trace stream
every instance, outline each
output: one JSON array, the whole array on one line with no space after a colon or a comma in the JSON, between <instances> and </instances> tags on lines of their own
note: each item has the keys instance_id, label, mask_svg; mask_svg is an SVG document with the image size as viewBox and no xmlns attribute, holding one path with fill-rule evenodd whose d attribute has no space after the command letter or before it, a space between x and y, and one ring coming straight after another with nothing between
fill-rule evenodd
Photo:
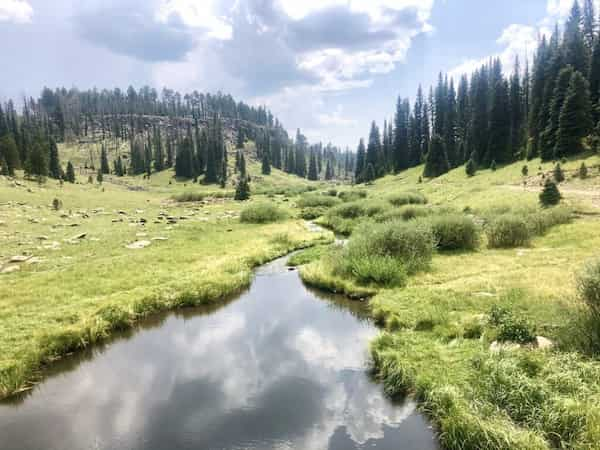
<instances>
[{"instance_id":1,"label":"stream","mask_svg":"<svg viewBox=\"0 0 600 450\"><path fill-rule=\"evenodd\" d=\"M251 287L236 298L215 306L182 310L153 317L107 343L62 360L51 367L44 381L29 392L0 403L0 450L135 449L169 450L182 449L310 449L350 450L354 449L425 450L438 448L433 431L411 401L394 402L385 396L381 385L372 380L368 371L368 342L379 332L366 315L365 304L311 290L303 285L297 271L288 270L285 257L259 268Z\"/></svg>"}]
</instances>

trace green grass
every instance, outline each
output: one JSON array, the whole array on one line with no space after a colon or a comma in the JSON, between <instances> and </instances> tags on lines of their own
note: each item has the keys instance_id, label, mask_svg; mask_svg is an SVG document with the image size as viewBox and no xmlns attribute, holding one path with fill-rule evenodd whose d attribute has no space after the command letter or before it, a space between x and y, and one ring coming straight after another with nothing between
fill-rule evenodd
<instances>
[{"instance_id":1,"label":"green grass","mask_svg":"<svg viewBox=\"0 0 600 450\"><path fill-rule=\"evenodd\" d=\"M494 171L479 171L475 177L469 179L461 167L440 178L418 183L422 167L379 180L372 185L359 188L368 191L369 198L389 198L415 189L428 199L428 206L417 206L419 213L406 217L397 208L389 209L381 220L440 220L448 210L461 225L459 236L470 251L439 251L434 254L428 269L409 276L405 288L371 284L370 308L373 318L386 329L371 345L374 372L390 396L412 395L437 427L441 444L447 449L543 449L556 448L595 449L600 441L600 363L588 356L590 333L587 308L578 294L577 274L581 272L587 261L596 258L600 243L599 196L600 174L596 168L589 171L595 178L582 180L568 175L580 166L581 160L564 163L568 179L559 186L565 198L563 207L541 210L538 203L541 174L552 170L552 164L528 161L530 178L521 176L522 162ZM352 293L358 284L354 278L334 270L340 260L326 256L301 268L301 274L306 283ZM528 239L510 244L516 248L494 248L488 245L485 230L491 228L494 220L506 214L524 222L523 232ZM364 233L359 226L367 214L361 213L351 217L335 217L350 234ZM536 335L550 339L555 344L552 350L538 349L528 342ZM471 241L473 227L462 223L463 217L469 217L481 229L480 246ZM588 268L581 277L595 293L596 271ZM600 158L592 156L585 160L588 167L597 166ZM495 345L499 352L491 350L493 341L509 341ZM325 215L323 223L335 218Z\"/></svg>"},{"instance_id":2,"label":"green grass","mask_svg":"<svg viewBox=\"0 0 600 450\"><path fill-rule=\"evenodd\" d=\"M178 183L155 186L150 182L128 177L121 179L106 175L104 185L90 184L60 185L52 179L42 186L30 182L0 178L0 270L19 265L20 271L0 274L0 398L28 387L43 374L42 367L61 356L106 338L113 330L128 327L138 319L156 311L215 301L249 286L253 267L293 250L331 239L330 235L310 231L302 220L291 219L269 224L247 224L240 221L241 209L247 205L224 198L206 197L203 202L183 203L172 200L173 196L184 191ZM291 215L292 210L282 197L269 199L278 210ZM9 264L11 257L24 254L33 256L35 264ZM149 241L151 245L140 249L128 249L128 245L138 241ZM57 211L51 207L55 197L62 202L62 209ZM145 182L143 190L131 190L129 186ZM203 191L216 188L199 186Z\"/></svg>"}]
</instances>

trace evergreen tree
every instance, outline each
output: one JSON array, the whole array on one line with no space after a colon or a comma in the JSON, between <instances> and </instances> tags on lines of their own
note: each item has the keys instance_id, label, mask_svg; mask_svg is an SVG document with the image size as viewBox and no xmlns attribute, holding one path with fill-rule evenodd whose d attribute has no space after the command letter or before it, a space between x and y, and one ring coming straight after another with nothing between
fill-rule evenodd
<instances>
[{"instance_id":1,"label":"evergreen tree","mask_svg":"<svg viewBox=\"0 0 600 450\"><path fill-rule=\"evenodd\" d=\"M44 143L40 137L37 137L33 142L25 168L27 175L36 176L40 182L44 177L48 176L48 153L44 147Z\"/></svg>"},{"instance_id":2,"label":"evergreen tree","mask_svg":"<svg viewBox=\"0 0 600 450\"><path fill-rule=\"evenodd\" d=\"M547 178L544 185L543 189L539 196L540 202L543 207L548 207L553 206L558 204L562 198L557 186L556 183L549 178Z\"/></svg>"},{"instance_id":3,"label":"evergreen tree","mask_svg":"<svg viewBox=\"0 0 600 450\"><path fill-rule=\"evenodd\" d=\"M366 183L370 183L375 180L376 176L375 171L373 164L369 163L368 163L366 168L365 171L364 180Z\"/></svg>"},{"instance_id":4,"label":"evergreen tree","mask_svg":"<svg viewBox=\"0 0 600 450\"><path fill-rule=\"evenodd\" d=\"M101 160L100 169L103 174L107 174L110 173L110 168L109 166L107 154L106 147L103 142L101 150Z\"/></svg>"},{"instance_id":5,"label":"evergreen tree","mask_svg":"<svg viewBox=\"0 0 600 450\"><path fill-rule=\"evenodd\" d=\"M153 129L154 164L154 168L157 173L165 169L165 159L162 142L160 130L156 125Z\"/></svg>"},{"instance_id":6,"label":"evergreen tree","mask_svg":"<svg viewBox=\"0 0 600 450\"><path fill-rule=\"evenodd\" d=\"M6 161L7 165L7 169L10 176L14 176L15 169L19 168L20 164L19 157L19 151L15 140L11 134L6 134L2 137L0 137L0 155L2 155Z\"/></svg>"},{"instance_id":7,"label":"evergreen tree","mask_svg":"<svg viewBox=\"0 0 600 450\"><path fill-rule=\"evenodd\" d=\"M559 126L555 154L556 157L562 157L579 153L583 150L582 140L590 132L592 128L591 105L590 101L588 83L583 76L579 72L575 72L571 78L559 119Z\"/></svg>"},{"instance_id":8,"label":"evergreen tree","mask_svg":"<svg viewBox=\"0 0 600 450\"><path fill-rule=\"evenodd\" d=\"M551 110L549 123L541 138L540 145L540 155L543 161L547 161L554 158L554 151L556 146L559 124L560 115L573 73L573 69L570 65L561 70L555 84L554 94L551 104Z\"/></svg>"},{"instance_id":9,"label":"evergreen tree","mask_svg":"<svg viewBox=\"0 0 600 450\"><path fill-rule=\"evenodd\" d=\"M557 163L554 168L553 171L553 177L556 183L560 183L564 181L565 180L565 176L560 164L561 163Z\"/></svg>"},{"instance_id":10,"label":"evergreen tree","mask_svg":"<svg viewBox=\"0 0 600 450\"><path fill-rule=\"evenodd\" d=\"M380 132L374 120L371 125L371 129L369 135L369 139L367 148L366 153L366 161L367 167L370 163L374 169L376 174L380 172L378 171L383 168L381 162L381 151L382 153Z\"/></svg>"},{"instance_id":11,"label":"evergreen tree","mask_svg":"<svg viewBox=\"0 0 600 450\"><path fill-rule=\"evenodd\" d=\"M103 180L103 173L101 169L98 169L97 174L97 175L96 179L99 184L102 184Z\"/></svg>"},{"instance_id":12,"label":"evergreen tree","mask_svg":"<svg viewBox=\"0 0 600 450\"><path fill-rule=\"evenodd\" d=\"M50 177L56 179L60 179L62 175L62 171L60 163L58 148L56 143L54 139L50 138L49 147L50 151L49 156L49 168L48 172Z\"/></svg>"},{"instance_id":13,"label":"evergreen tree","mask_svg":"<svg viewBox=\"0 0 600 450\"><path fill-rule=\"evenodd\" d=\"M510 143L510 135L511 129L508 87L506 81L497 81L493 94L492 104L490 113L489 138L486 157L484 161L488 165L492 160L503 164L511 162L512 158Z\"/></svg>"},{"instance_id":14,"label":"evergreen tree","mask_svg":"<svg viewBox=\"0 0 600 450\"><path fill-rule=\"evenodd\" d=\"M523 145L524 128L523 125L523 103L522 88L520 78L520 67L518 56L515 60L515 68L510 80L509 94L510 102L510 142L509 146L511 155L518 155Z\"/></svg>"},{"instance_id":15,"label":"evergreen tree","mask_svg":"<svg viewBox=\"0 0 600 450\"><path fill-rule=\"evenodd\" d=\"M575 0L572 7L569 17L565 25L565 28L562 47L563 47L564 63L573 66L574 70L584 73L588 73L588 49L586 45L583 32L581 28L583 20L579 2Z\"/></svg>"},{"instance_id":16,"label":"evergreen tree","mask_svg":"<svg viewBox=\"0 0 600 450\"><path fill-rule=\"evenodd\" d=\"M271 152L270 137L271 136L267 135L266 140L266 146L263 150L262 155L262 174L265 175L270 175L271 173Z\"/></svg>"},{"instance_id":17,"label":"evergreen tree","mask_svg":"<svg viewBox=\"0 0 600 450\"><path fill-rule=\"evenodd\" d=\"M423 175L428 178L435 178L449 171L450 168L443 140L439 135L434 135L431 139L429 151L426 158L425 166Z\"/></svg>"},{"instance_id":18,"label":"evergreen tree","mask_svg":"<svg viewBox=\"0 0 600 450\"><path fill-rule=\"evenodd\" d=\"M597 106L600 100L600 38L594 39L594 42L588 78L590 85L590 98L592 105ZM597 107L593 113L594 121L596 124L600 119L600 111Z\"/></svg>"},{"instance_id":19,"label":"evergreen tree","mask_svg":"<svg viewBox=\"0 0 600 450\"><path fill-rule=\"evenodd\" d=\"M448 159L451 167L456 167L461 164L461 160L459 153L457 130L457 114L456 93L453 80L451 80L449 86L444 88L444 92L446 99L443 103L444 110L443 113L445 117L443 124L444 138Z\"/></svg>"},{"instance_id":20,"label":"evergreen tree","mask_svg":"<svg viewBox=\"0 0 600 450\"><path fill-rule=\"evenodd\" d=\"M311 151L309 161L308 175L307 178L312 181L317 181L319 177L318 176L317 164L316 157L314 151Z\"/></svg>"},{"instance_id":21,"label":"evergreen tree","mask_svg":"<svg viewBox=\"0 0 600 450\"><path fill-rule=\"evenodd\" d=\"M524 177L528 176L529 170L527 165L524 165L521 170L521 173L523 177Z\"/></svg>"},{"instance_id":22,"label":"evergreen tree","mask_svg":"<svg viewBox=\"0 0 600 450\"><path fill-rule=\"evenodd\" d=\"M333 166L331 162L332 161L328 159L327 161L325 173L325 180L332 180L334 177L335 176Z\"/></svg>"},{"instance_id":23,"label":"evergreen tree","mask_svg":"<svg viewBox=\"0 0 600 450\"><path fill-rule=\"evenodd\" d=\"M75 183L76 178L74 168L71 162L72 161L68 161L65 176L65 180L70 183Z\"/></svg>"},{"instance_id":24,"label":"evergreen tree","mask_svg":"<svg viewBox=\"0 0 600 450\"><path fill-rule=\"evenodd\" d=\"M393 145L393 168L396 173L409 167L409 134L408 129L410 117L410 105L408 101L398 97L396 109Z\"/></svg>"},{"instance_id":25,"label":"evergreen tree","mask_svg":"<svg viewBox=\"0 0 600 450\"><path fill-rule=\"evenodd\" d=\"M250 187L248 181L248 179L246 175L239 177L236 189L234 199L237 201L244 201L250 199Z\"/></svg>"},{"instance_id":26,"label":"evergreen tree","mask_svg":"<svg viewBox=\"0 0 600 450\"><path fill-rule=\"evenodd\" d=\"M245 138L244 137L244 133L240 123L238 121L237 131L236 136L237 134L236 144L236 148L239 149L243 149L244 147Z\"/></svg>"},{"instance_id":27,"label":"evergreen tree","mask_svg":"<svg viewBox=\"0 0 600 450\"><path fill-rule=\"evenodd\" d=\"M114 172L116 176L120 177L124 176L123 164L121 156L118 156L114 161L113 166L114 164Z\"/></svg>"},{"instance_id":28,"label":"evergreen tree","mask_svg":"<svg viewBox=\"0 0 600 450\"><path fill-rule=\"evenodd\" d=\"M193 149L193 144L191 141L189 136L186 136L178 147L175 160L175 176L188 179L194 178L195 174L194 172Z\"/></svg>"},{"instance_id":29,"label":"evergreen tree","mask_svg":"<svg viewBox=\"0 0 600 450\"><path fill-rule=\"evenodd\" d=\"M597 27L596 16L593 0L584 0L583 17L583 30L584 38L587 48L591 50L593 48L596 38L596 31Z\"/></svg>"},{"instance_id":30,"label":"evergreen tree","mask_svg":"<svg viewBox=\"0 0 600 450\"><path fill-rule=\"evenodd\" d=\"M9 176L9 170L8 165L4 156L1 152L0 154L0 175L5 176Z\"/></svg>"},{"instance_id":31,"label":"evergreen tree","mask_svg":"<svg viewBox=\"0 0 600 450\"><path fill-rule=\"evenodd\" d=\"M227 169L227 162L225 158L224 157L220 165L221 169L221 173L219 179L219 183L221 188L225 188L226 186L228 174Z\"/></svg>"},{"instance_id":32,"label":"evergreen tree","mask_svg":"<svg viewBox=\"0 0 600 450\"><path fill-rule=\"evenodd\" d=\"M355 179L358 184L364 181L365 172L366 168L366 151L363 138L361 138L358 145L356 161L355 174Z\"/></svg>"},{"instance_id":33,"label":"evergreen tree","mask_svg":"<svg viewBox=\"0 0 600 450\"><path fill-rule=\"evenodd\" d=\"M579 178L584 179L588 177L588 169L584 161L582 163L578 171L578 174Z\"/></svg>"},{"instance_id":34,"label":"evergreen tree","mask_svg":"<svg viewBox=\"0 0 600 450\"><path fill-rule=\"evenodd\" d=\"M477 168L476 162L475 162L473 158L470 158L467 163L465 167L465 169L467 176L472 177L476 174Z\"/></svg>"}]
</instances>

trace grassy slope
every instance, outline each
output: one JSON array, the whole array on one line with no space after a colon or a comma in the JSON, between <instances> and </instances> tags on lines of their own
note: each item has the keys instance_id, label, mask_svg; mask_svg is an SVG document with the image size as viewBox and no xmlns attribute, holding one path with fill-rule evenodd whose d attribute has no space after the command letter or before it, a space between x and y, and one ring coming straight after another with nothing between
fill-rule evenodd
<instances>
[{"instance_id":1,"label":"grassy slope","mask_svg":"<svg viewBox=\"0 0 600 450\"><path fill-rule=\"evenodd\" d=\"M37 377L39 367L55 358L105 337L112 329L129 325L138 318L157 310L217 300L250 284L252 267L296 248L311 244L327 236L309 231L303 222L292 218L282 223L261 226L241 224L238 217L242 204L233 201L216 199L203 204L177 204L170 195L192 189L190 183L169 183L172 174L165 172L144 180L140 178L106 176L103 186L82 184L60 186L54 179L41 186L18 178L16 185L11 179L0 178L0 268L7 269L11 257L22 254L32 255L42 260L35 264L20 264L20 271L0 275L0 397L22 389ZM305 181L280 173L253 182L254 188L267 190L279 185L304 185ZM137 240L150 240L156 237L169 238L163 241L153 241L149 248L128 250L125 246ZM172 226L156 219L161 211L173 216L187 218ZM55 197L63 202L62 211L55 211L50 207ZM213 186L192 185L194 189L207 192L219 190ZM271 199L291 211L282 195ZM141 191L129 190L128 186L143 186ZM79 233L86 233L86 238L73 240ZM77 178L83 182L88 177L80 174ZM140 217L147 220L146 226L139 223Z\"/></svg>"},{"instance_id":2,"label":"grassy slope","mask_svg":"<svg viewBox=\"0 0 600 450\"><path fill-rule=\"evenodd\" d=\"M491 250L483 246L474 253L435 254L431 269L412 278L405 289L381 290L371 301L373 316L389 329L371 344L375 367L390 395L413 392L439 427L441 440L446 448L546 448L560 445L570 448L598 448L600 440L600 384L600 366L571 351L581 305L576 295L574 275L588 259L597 257L600 246L600 219L587 215L570 224L553 228L546 235L535 239L527 249ZM530 161L527 186L523 187L522 164L515 164L495 171L482 171L469 180L462 167L434 181L417 182L423 168L417 168L396 176L389 176L366 188L373 199L408 189L424 192L433 204L460 210L467 208L481 216L506 207L536 206L539 187L538 165L544 172L552 170L551 164ZM494 330L486 328L486 316L493 304L506 306L532 321L538 334L551 338L564 350L549 353L522 349L492 354L489 349ZM600 176L596 167L589 171L593 176L586 180L569 180L561 186L566 202L581 212L599 212ZM301 269L305 281L326 287L348 283L331 275L331 270L322 259ZM480 339L466 339L465 334L475 323L482 325L483 335ZM600 159L594 156L585 160L588 167L597 166ZM564 164L566 170L579 168L580 160Z\"/></svg>"}]
</instances>

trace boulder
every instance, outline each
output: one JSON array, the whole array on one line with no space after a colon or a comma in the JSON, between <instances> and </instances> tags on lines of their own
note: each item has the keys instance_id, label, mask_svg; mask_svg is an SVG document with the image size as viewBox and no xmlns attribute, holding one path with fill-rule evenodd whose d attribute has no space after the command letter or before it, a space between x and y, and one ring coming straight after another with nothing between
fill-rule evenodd
<instances>
[{"instance_id":1,"label":"boulder","mask_svg":"<svg viewBox=\"0 0 600 450\"><path fill-rule=\"evenodd\" d=\"M126 248L131 249L141 249L147 247L151 245L151 242L146 240L141 240L132 243L126 246Z\"/></svg>"},{"instance_id":2,"label":"boulder","mask_svg":"<svg viewBox=\"0 0 600 450\"><path fill-rule=\"evenodd\" d=\"M155 237L150 240L154 241L166 241L169 239L166 237L162 237L158 236L160 237Z\"/></svg>"}]
</instances>

